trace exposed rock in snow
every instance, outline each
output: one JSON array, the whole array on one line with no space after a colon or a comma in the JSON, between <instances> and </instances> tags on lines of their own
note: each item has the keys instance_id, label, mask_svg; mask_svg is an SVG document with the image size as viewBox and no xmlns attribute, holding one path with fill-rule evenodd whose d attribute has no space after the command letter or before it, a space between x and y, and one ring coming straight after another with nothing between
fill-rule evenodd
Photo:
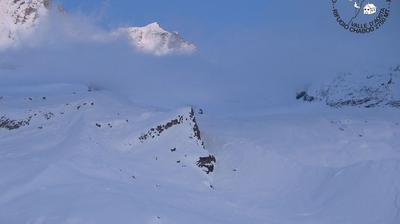
<instances>
[{"instance_id":1,"label":"exposed rock in snow","mask_svg":"<svg viewBox=\"0 0 400 224\"><path fill-rule=\"evenodd\" d=\"M204 171L208 174L214 171L214 167L216 162L216 158L214 156L210 155L206 157L200 157L198 161L197 162L197 166L204 169Z\"/></svg>"},{"instance_id":2,"label":"exposed rock in snow","mask_svg":"<svg viewBox=\"0 0 400 224\"><path fill-rule=\"evenodd\" d=\"M193 140L199 148L205 149L205 145L201 137L201 133L197 122L193 108L185 108L180 111L176 117L154 127L149 129L146 133L142 134L138 139L141 143L145 143L151 141L157 141L162 135L166 135L174 129L180 128L184 130L183 132L187 136L181 136ZM202 154L196 161L197 166L201 168L208 174L214 171L214 168L216 161L215 157L212 155L208 155L205 150L201 150ZM171 152L175 152L177 150L175 146Z\"/></svg>"},{"instance_id":3,"label":"exposed rock in snow","mask_svg":"<svg viewBox=\"0 0 400 224\"><path fill-rule=\"evenodd\" d=\"M62 85L43 86L34 90L28 89L22 89L16 93L13 89L4 91L0 99L0 108L0 134L6 134L12 136L27 132L37 133L39 128L41 133L49 132L53 129L65 128L74 117L87 116L87 121L80 121L83 128L88 130L87 135L91 135L91 141L82 144L102 143L110 148L123 149L127 151L135 151L144 149L157 157L164 155L177 162L183 167L192 167L196 170L203 170L208 174L214 171L215 159L206 163L198 163L204 158L210 156L209 152L205 150L204 143L200 135L200 130L196 120L194 111L190 106L174 112L166 112L162 113L150 111L136 107L124 114L125 108L115 111L109 108L117 108L117 99L110 98L101 90L94 91L89 87ZM174 154L170 155L172 147ZM143 135L144 130L149 130ZM94 135L92 129L96 129ZM129 139L127 144L125 139Z\"/></svg>"},{"instance_id":4,"label":"exposed rock in snow","mask_svg":"<svg viewBox=\"0 0 400 224\"><path fill-rule=\"evenodd\" d=\"M4 116L3 116L1 117L0 118L0 128L3 128L8 130L12 130L17 129L24 126L29 125L29 123L32 117L31 116L25 120L13 120Z\"/></svg>"},{"instance_id":5,"label":"exposed rock in snow","mask_svg":"<svg viewBox=\"0 0 400 224\"><path fill-rule=\"evenodd\" d=\"M384 74L375 74L362 77L356 76L352 74L344 74L337 77L328 84L321 88L312 88L298 92L296 96L296 99L310 102L315 101L323 101L329 106L338 108L348 106L356 106L369 108L379 106L385 106L400 107L400 71L399 67L397 67Z\"/></svg>"},{"instance_id":6,"label":"exposed rock in snow","mask_svg":"<svg viewBox=\"0 0 400 224\"><path fill-rule=\"evenodd\" d=\"M35 30L35 28L41 20L45 18L48 14L51 2L50 0L31 0L27 1L21 0L0 0L0 49L12 46L18 43L22 38L26 38L30 36Z\"/></svg>"},{"instance_id":7,"label":"exposed rock in snow","mask_svg":"<svg viewBox=\"0 0 400 224\"><path fill-rule=\"evenodd\" d=\"M344 110L298 111L295 107L276 114L276 107L261 114L233 116L225 113L216 116L211 113L195 119L193 110L189 107L171 111L135 105L121 95L93 87L68 85L0 87L0 117L18 122L33 116L28 125L11 130L0 127L0 223L96 223L100 224L133 222L138 223L235 223L335 224L343 220L353 223L399 223L400 161L400 120L397 110ZM210 152L199 145L194 128L196 122L207 133L206 144ZM154 136L142 142L137 138L152 128ZM211 175L205 174L214 171Z\"/></svg>"},{"instance_id":8,"label":"exposed rock in snow","mask_svg":"<svg viewBox=\"0 0 400 224\"><path fill-rule=\"evenodd\" d=\"M192 132L188 137L196 140L196 142L204 148L204 143L201 138L200 130L199 128L195 117L193 108L190 108L183 110L181 114L180 114L175 118L163 124L161 124L156 127L154 127L149 130L144 134L139 137L140 142L144 142L150 139L153 139L160 135L167 130L176 126L183 125L190 126L190 132Z\"/></svg>"},{"instance_id":9,"label":"exposed rock in snow","mask_svg":"<svg viewBox=\"0 0 400 224\"><path fill-rule=\"evenodd\" d=\"M179 33L175 32L170 32L165 30L157 23L152 23L148 25L143 27L134 27L120 28L112 34L117 37L122 35L127 35L133 45L140 50L147 53L158 55L165 55L177 53L185 54L189 53L193 53L196 49L195 45L184 40Z\"/></svg>"},{"instance_id":10,"label":"exposed rock in snow","mask_svg":"<svg viewBox=\"0 0 400 224\"><path fill-rule=\"evenodd\" d=\"M301 91L296 94L296 98L297 100L301 100L309 102L311 102L315 100L315 97L314 96L310 96L307 92L308 91Z\"/></svg>"}]
</instances>

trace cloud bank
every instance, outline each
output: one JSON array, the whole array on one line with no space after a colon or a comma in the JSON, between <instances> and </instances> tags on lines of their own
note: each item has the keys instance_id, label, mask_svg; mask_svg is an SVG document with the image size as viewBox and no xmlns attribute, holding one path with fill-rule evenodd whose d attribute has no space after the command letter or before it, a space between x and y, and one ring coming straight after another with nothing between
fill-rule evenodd
<instances>
[{"instance_id":1,"label":"cloud bank","mask_svg":"<svg viewBox=\"0 0 400 224\"><path fill-rule=\"evenodd\" d=\"M13 0L0 0L0 49L14 48L29 45L39 47L45 43L50 43L66 41L93 42L114 42L128 39L132 46L137 50L142 52L159 56L182 53L187 54L193 53L196 49L195 45L186 41L179 33L166 31L157 23L152 23L143 27L130 27L118 28L113 31L109 31L103 30L89 23L87 19L65 12L62 6L55 6L51 0L35 0L31 1Z\"/></svg>"},{"instance_id":2,"label":"cloud bank","mask_svg":"<svg viewBox=\"0 0 400 224\"><path fill-rule=\"evenodd\" d=\"M157 105L180 106L184 104L195 104L213 106L226 109L248 109L245 104L262 107L295 102L295 93L308 85L331 79L339 73L352 72L356 70L360 73L377 69L384 70L399 63L400 59L397 33L390 33L396 28L394 23L388 22L382 30L371 35L358 36L342 31L335 22L331 14L328 3L313 1L315 8L306 9L300 14L295 9L298 3L293 3L293 8L276 1L269 4L286 7L287 15L294 15L295 19L289 16L280 17L274 11L257 21L238 21L234 17L227 25L226 20L214 20L207 26L201 26L195 21L187 22L184 36L189 36L197 45L195 54L186 55L194 51L194 47L186 41L177 43L180 38L174 33L156 29L150 32L134 32L136 36L128 36L128 31L144 30L118 24L110 29L103 28L92 16L78 15L72 11L66 13L50 12L49 19L40 23L33 34L25 41L21 41L18 47L0 52L0 85L70 82L94 85L128 95L135 101ZM221 3L221 8L210 12L211 19L225 13ZM149 42L144 36L153 36L154 32L159 34L155 40ZM172 28L171 24L179 24L178 20L171 22L162 20ZM165 36L169 36L173 38L163 42ZM124 27L122 33L118 33L120 27ZM143 43L152 43L147 45L143 48ZM170 51L171 45L176 50ZM142 54L147 51L156 52ZM242 15L237 19L244 19Z\"/></svg>"}]
</instances>

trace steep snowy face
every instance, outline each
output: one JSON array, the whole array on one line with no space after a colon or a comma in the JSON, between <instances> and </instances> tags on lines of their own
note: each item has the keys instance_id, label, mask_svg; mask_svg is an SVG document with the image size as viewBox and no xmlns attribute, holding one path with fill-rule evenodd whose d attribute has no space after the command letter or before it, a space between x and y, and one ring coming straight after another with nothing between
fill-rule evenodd
<instances>
[{"instance_id":1,"label":"steep snowy face","mask_svg":"<svg viewBox=\"0 0 400 224\"><path fill-rule=\"evenodd\" d=\"M127 35L132 44L141 51L161 56L161 55L165 55L177 53L185 54L192 53L197 49L195 45L184 40L179 33L175 32L170 32L165 30L157 23L152 23L148 25L143 27L133 27L121 28L114 32L113 35L118 37L119 36Z\"/></svg>"},{"instance_id":2,"label":"steep snowy face","mask_svg":"<svg viewBox=\"0 0 400 224\"><path fill-rule=\"evenodd\" d=\"M51 2L50 0L28 0L30 1L22 0L0 0L0 49L9 47L17 44L23 38L27 37L33 33L36 27L42 19L46 17L48 13Z\"/></svg>"},{"instance_id":3,"label":"steep snowy face","mask_svg":"<svg viewBox=\"0 0 400 224\"><path fill-rule=\"evenodd\" d=\"M313 101L324 101L328 106L335 107L356 106L369 108L372 107L383 106L400 107L400 66L398 66L386 73L382 74L373 74L361 77L351 74L344 74L337 77L329 83L321 88L313 88L303 91L298 92L296 97L298 100L302 100L310 102Z\"/></svg>"}]
</instances>

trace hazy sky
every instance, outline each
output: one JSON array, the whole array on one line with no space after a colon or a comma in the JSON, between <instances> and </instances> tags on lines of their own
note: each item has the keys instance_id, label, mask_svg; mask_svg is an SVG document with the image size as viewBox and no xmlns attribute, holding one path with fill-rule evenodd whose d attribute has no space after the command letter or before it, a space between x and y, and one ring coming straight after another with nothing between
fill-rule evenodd
<instances>
[{"instance_id":1,"label":"hazy sky","mask_svg":"<svg viewBox=\"0 0 400 224\"><path fill-rule=\"evenodd\" d=\"M226 60L236 65L252 63L254 68L263 65L274 66L289 62L293 63L300 62L296 67L310 67L312 63L321 64L328 69L331 62L337 70L345 70L357 64L363 66L368 63L375 63L374 67L380 60L383 66L400 60L400 43L400 6L394 1L391 17L382 30L371 34L361 35L350 33L342 29L336 22L332 14L330 0L291 1L273 0L248 0L244 1L232 0L208 0L198 1L176 0L149 0L145 1L127 0L93 0L89 1L71 0L60 0L68 10L96 17L99 24L110 29L120 26L129 25L143 25L156 21L160 22L166 29L179 31L188 39L194 41L210 60ZM266 70L260 69L254 69L260 72ZM248 65L245 70L251 69ZM342 68L336 63L342 64Z\"/></svg>"},{"instance_id":2,"label":"hazy sky","mask_svg":"<svg viewBox=\"0 0 400 224\"><path fill-rule=\"evenodd\" d=\"M115 89L135 90L139 93L146 90L165 88L166 83L173 86L168 92L170 97L182 97L191 95L203 102L218 98L228 98L268 102L279 99L281 94L292 98L296 89L342 72L357 70L372 70L376 68L384 69L395 64L400 64L400 10L398 2L393 2L391 16L382 29L374 33L359 35L343 30L336 22L331 11L331 4L329 0L292 1L272 0L268 1L206 0L198 1L176 0L148 0L144 1L128 0L92 0L88 1L76 0L59 0L70 14L84 15L103 29L111 30L121 26L142 25L157 21L167 30L178 31L188 40L194 42L199 48L198 52L190 56L169 56L161 58L131 53L132 49L122 44L88 45L68 46L66 51L47 49L36 49L22 54L24 58L31 58L25 64L28 73L34 73L38 75L51 74L49 81L63 81L78 77L87 82L113 85ZM21 71L7 77L21 76ZM46 67L34 68L43 63ZM154 92L154 98L161 97ZM12 58L8 53L5 58Z\"/></svg>"}]
</instances>

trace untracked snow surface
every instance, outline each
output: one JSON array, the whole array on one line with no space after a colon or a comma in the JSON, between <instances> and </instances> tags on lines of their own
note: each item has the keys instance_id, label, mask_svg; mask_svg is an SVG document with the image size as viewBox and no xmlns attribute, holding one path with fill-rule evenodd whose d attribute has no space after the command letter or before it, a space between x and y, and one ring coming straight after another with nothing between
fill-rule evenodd
<instances>
[{"instance_id":1,"label":"untracked snow surface","mask_svg":"<svg viewBox=\"0 0 400 224\"><path fill-rule=\"evenodd\" d=\"M289 108L250 111L246 114L210 114L198 108L185 107L167 110L135 104L121 96L108 91L76 85L49 85L47 86L2 88L0 94L0 223L11 224L51 224L168 223L177 224L196 223L231 224L235 223L320 224L395 224L400 223L400 122L399 110L395 108L357 108L335 109L315 104L308 105L299 103ZM214 169L199 166L200 158L215 158L207 161Z\"/></svg>"}]
</instances>

